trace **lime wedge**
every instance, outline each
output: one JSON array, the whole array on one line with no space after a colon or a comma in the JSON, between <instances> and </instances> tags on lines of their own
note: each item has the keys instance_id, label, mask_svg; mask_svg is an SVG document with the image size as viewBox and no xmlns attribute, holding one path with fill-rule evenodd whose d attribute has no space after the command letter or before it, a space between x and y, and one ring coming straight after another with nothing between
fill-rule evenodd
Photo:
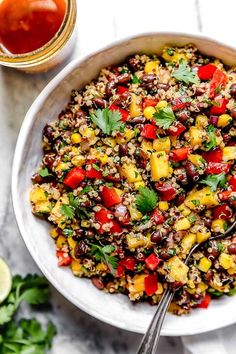
<instances>
[{"instance_id":1,"label":"lime wedge","mask_svg":"<svg viewBox=\"0 0 236 354\"><path fill-rule=\"evenodd\" d=\"M9 267L8 266L5 261L1 258L0 259L0 304L4 301L10 292L12 285L12 278Z\"/></svg>"}]
</instances>

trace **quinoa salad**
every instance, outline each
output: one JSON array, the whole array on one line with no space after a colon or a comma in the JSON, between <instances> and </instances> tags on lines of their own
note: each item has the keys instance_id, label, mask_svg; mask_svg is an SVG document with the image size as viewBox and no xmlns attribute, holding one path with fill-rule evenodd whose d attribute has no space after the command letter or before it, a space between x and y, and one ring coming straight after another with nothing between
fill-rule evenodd
<instances>
[{"instance_id":1,"label":"quinoa salad","mask_svg":"<svg viewBox=\"0 0 236 354\"><path fill-rule=\"evenodd\" d=\"M55 121L45 126L43 132L43 158L40 168L32 177L33 185L30 192L30 199L33 214L51 223L50 235L55 241L56 254L59 266L70 267L74 276L89 278L96 287L109 293L124 293L134 302L146 301L157 305L167 285L177 290L169 311L179 315L187 313L193 308L207 308L212 298L218 298L224 295L230 296L236 293L236 234L232 233L227 239L205 242L211 237L225 232L235 220L236 194L236 175L235 170L236 148L236 69L228 67L218 59L202 55L195 46L190 44L184 47L165 47L161 56L146 54L136 54L129 57L121 64L103 69L97 78L80 90L73 90L68 104ZM190 250L197 243L204 243L203 247L194 254L188 266L183 263Z\"/></svg>"}]
</instances>

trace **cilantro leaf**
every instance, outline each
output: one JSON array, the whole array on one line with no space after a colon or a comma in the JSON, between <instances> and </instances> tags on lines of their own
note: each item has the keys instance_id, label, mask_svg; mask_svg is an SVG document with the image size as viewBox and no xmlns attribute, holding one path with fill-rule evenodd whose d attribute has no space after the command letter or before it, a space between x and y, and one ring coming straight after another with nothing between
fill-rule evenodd
<instances>
[{"instance_id":1,"label":"cilantro leaf","mask_svg":"<svg viewBox=\"0 0 236 354\"><path fill-rule=\"evenodd\" d=\"M11 321L12 318L16 310L14 305L12 304L7 304L9 305L1 306L0 309L0 326Z\"/></svg>"},{"instance_id":2,"label":"cilantro leaf","mask_svg":"<svg viewBox=\"0 0 236 354\"><path fill-rule=\"evenodd\" d=\"M183 61L179 64L179 68L173 72L171 76L175 78L178 81L182 81L186 84L192 83L193 84L198 84L199 82L199 80L197 76L195 71L192 71L190 67L186 64L188 64L187 61Z\"/></svg>"},{"instance_id":3,"label":"cilantro leaf","mask_svg":"<svg viewBox=\"0 0 236 354\"><path fill-rule=\"evenodd\" d=\"M68 195L70 207L71 206L75 208L77 208L79 205L79 201L78 197L75 197L72 192L69 192Z\"/></svg>"},{"instance_id":4,"label":"cilantro leaf","mask_svg":"<svg viewBox=\"0 0 236 354\"><path fill-rule=\"evenodd\" d=\"M156 207L158 200L158 199L157 195L155 191L150 189L146 187L140 187L139 190L139 194L136 199L136 205L139 211L143 213L144 214L149 213Z\"/></svg>"},{"instance_id":5,"label":"cilantro leaf","mask_svg":"<svg viewBox=\"0 0 236 354\"><path fill-rule=\"evenodd\" d=\"M75 215L75 209L71 206L66 204L62 204L64 205L61 205L60 210L63 215L66 219L73 219Z\"/></svg>"},{"instance_id":6,"label":"cilantro leaf","mask_svg":"<svg viewBox=\"0 0 236 354\"><path fill-rule=\"evenodd\" d=\"M83 195L81 194L85 194L91 191L93 189L91 188L93 187L87 186L82 190L81 190L80 194Z\"/></svg>"},{"instance_id":7,"label":"cilantro leaf","mask_svg":"<svg viewBox=\"0 0 236 354\"><path fill-rule=\"evenodd\" d=\"M208 151L217 146L217 144L215 132L215 127L211 125L210 124L207 128L209 134L208 137L208 142L205 143L206 151Z\"/></svg>"},{"instance_id":8,"label":"cilantro leaf","mask_svg":"<svg viewBox=\"0 0 236 354\"><path fill-rule=\"evenodd\" d=\"M194 205L196 207L200 206L200 200L196 199L197 200L191 200L191 201Z\"/></svg>"},{"instance_id":9,"label":"cilantro leaf","mask_svg":"<svg viewBox=\"0 0 236 354\"><path fill-rule=\"evenodd\" d=\"M74 234L74 233L73 229L65 228L64 230L63 228L62 234L68 237L72 237Z\"/></svg>"},{"instance_id":10,"label":"cilantro leaf","mask_svg":"<svg viewBox=\"0 0 236 354\"><path fill-rule=\"evenodd\" d=\"M158 112L154 113L153 117L154 117L155 120L157 125L161 128L166 129L168 129L176 119L175 115L171 107L169 106L167 106L163 108L158 110Z\"/></svg>"},{"instance_id":11,"label":"cilantro leaf","mask_svg":"<svg viewBox=\"0 0 236 354\"><path fill-rule=\"evenodd\" d=\"M120 131L120 129L124 128L124 123L121 121L122 117L119 111L117 110L112 111L108 108L104 108L106 109L100 109L96 110L94 114L91 115L91 119L93 122L95 124L102 130L104 134L110 135L113 131Z\"/></svg>"},{"instance_id":12,"label":"cilantro leaf","mask_svg":"<svg viewBox=\"0 0 236 354\"><path fill-rule=\"evenodd\" d=\"M20 301L24 300L26 302L31 305L35 305L44 304L47 302L49 294L49 292L48 288L43 289L37 288L31 288L33 289L28 289L25 291L23 293L19 299Z\"/></svg>"},{"instance_id":13,"label":"cilantro leaf","mask_svg":"<svg viewBox=\"0 0 236 354\"><path fill-rule=\"evenodd\" d=\"M134 75L132 80L132 84L136 84L140 83L140 81L138 77L136 76L138 75Z\"/></svg>"},{"instance_id":14,"label":"cilantro leaf","mask_svg":"<svg viewBox=\"0 0 236 354\"><path fill-rule=\"evenodd\" d=\"M218 187L224 187L227 181L225 174L225 173L221 172L223 173L217 174L212 174L207 176L204 180L200 181L201 184L209 185L212 191L216 191Z\"/></svg>"},{"instance_id":15,"label":"cilantro leaf","mask_svg":"<svg viewBox=\"0 0 236 354\"><path fill-rule=\"evenodd\" d=\"M39 175L44 178L47 177L53 176L48 170L48 168L43 168L45 169L41 169L39 172Z\"/></svg>"},{"instance_id":16,"label":"cilantro leaf","mask_svg":"<svg viewBox=\"0 0 236 354\"><path fill-rule=\"evenodd\" d=\"M88 219L90 218L90 214L89 213L85 207L80 207L76 209L77 216L78 218L84 220L84 219Z\"/></svg>"},{"instance_id":17,"label":"cilantro leaf","mask_svg":"<svg viewBox=\"0 0 236 354\"><path fill-rule=\"evenodd\" d=\"M105 263L106 263L110 270L113 275L117 274L116 273L116 269L118 265L118 261L116 257L108 255L111 253L115 250L115 247L112 245L100 246L96 244L90 243L89 244L91 247L91 253L97 261L101 260Z\"/></svg>"}]
</instances>

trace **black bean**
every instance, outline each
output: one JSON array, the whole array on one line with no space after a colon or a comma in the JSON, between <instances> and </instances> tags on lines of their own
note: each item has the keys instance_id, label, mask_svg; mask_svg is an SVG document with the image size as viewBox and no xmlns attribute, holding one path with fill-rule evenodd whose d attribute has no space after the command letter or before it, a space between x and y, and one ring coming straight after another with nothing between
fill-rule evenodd
<instances>
[{"instance_id":1,"label":"black bean","mask_svg":"<svg viewBox=\"0 0 236 354\"><path fill-rule=\"evenodd\" d=\"M142 81L144 84L149 83L153 83L156 78L157 77L153 74L146 74L142 76Z\"/></svg>"},{"instance_id":2,"label":"black bean","mask_svg":"<svg viewBox=\"0 0 236 354\"><path fill-rule=\"evenodd\" d=\"M126 84L130 81L131 77L132 76L128 73L124 73L120 75L117 77L117 82L120 84Z\"/></svg>"},{"instance_id":3,"label":"black bean","mask_svg":"<svg viewBox=\"0 0 236 354\"><path fill-rule=\"evenodd\" d=\"M178 194L175 198L175 202L176 206L177 206L181 205L184 201L186 197L186 194L184 193L180 193L182 194Z\"/></svg>"},{"instance_id":4,"label":"black bean","mask_svg":"<svg viewBox=\"0 0 236 354\"><path fill-rule=\"evenodd\" d=\"M195 181L197 181L199 178L199 174L196 167L192 162L188 161L186 164L186 169L187 175L193 179Z\"/></svg>"},{"instance_id":5,"label":"black bean","mask_svg":"<svg viewBox=\"0 0 236 354\"><path fill-rule=\"evenodd\" d=\"M88 247L84 241L80 241L75 247L74 252L74 254L76 258L80 258L81 255L85 255L87 253L88 249Z\"/></svg>"},{"instance_id":6,"label":"black bean","mask_svg":"<svg viewBox=\"0 0 236 354\"><path fill-rule=\"evenodd\" d=\"M210 228L212 223L212 220L208 217L203 217L203 219L202 220L205 227Z\"/></svg>"},{"instance_id":7,"label":"black bean","mask_svg":"<svg viewBox=\"0 0 236 354\"><path fill-rule=\"evenodd\" d=\"M235 106L232 110L231 108L230 114L233 119L236 119L236 108Z\"/></svg>"},{"instance_id":8,"label":"black bean","mask_svg":"<svg viewBox=\"0 0 236 354\"><path fill-rule=\"evenodd\" d=\"M178 120L182 122L183 123L184 123L188 120L190 116L190 112L187 110L183 110L179 112L176 112L176 116L178 117Z\"/></svg>"},{"instance_id":9,"label":"black bean","mask_svg":"<svg viewBox=\"0 0 236 354\"><path fill-rule=\"evenodd\" d=\"M151 241L158 244L162 242L163 238L162 233L160 231L156 231L152 233L151 236Z\"/></svg>"},{"instance_id":10,"label":"black bean","mask_svg":"<svg viewBox=\"0 0 236 354\"><path fill-rule=\"evenodd\" d=\"M230 95L234 97L236 96L236 83L233 83L230 88Z\"/></svg>"},{"instance_id":11,"label":"black bean","mask_svg":"<svg viewBox=\"0 0 236 354\"><path fill-rule=\"evenodd\" d=\"M159 83L156 85L157 89L161 89L165 91L167 91L168 90L170 86L167 84L161 83Z\"/></svg>"},{"instance_id":12,"label":"black bean","mask_svg":"<svg viewBox=\"0 0 236 354\"><path fill-rule=\"evenodd\" d=\"M75 112L74 116L77 120L77 118L80 119L85 117L86 115L84 111L80 110L79 110Z\"/></svg>"},{"instance_id":13,"label":"black bean","mask_svg":"<svg viewBox=\"0 0 236 354\"><path fill-rule=\"evenodd\" d=\"M52 168L55 158L55 154L51 153L53 154L46 154L43 159L43 161L44 165L50 169Z\"/></svg>"},{"instance_id":14,"label":"black bean","mask_svg":"<svg viewBox=\"0 0 236 354\"><path fill-rule=\"evenodd\" d=\"M35 173L32 177L31 179L34 184L42 184L43 182L43 178L37 173Z\"/></svg>"},{"instance_id":15,"label":"black bean","mask_svg":"<svg viewBox=\"0 0 236 354\"><path fill-rule=\"evenodd\" d=\"M171 253L170 255L166 247L164 247L161 249L161 253L159 254L159 258L163 260L167 260L171 258L172 257Z\"/></svg>"},{"instance_id":16,"label":"black bean","mask_svg":"<svg viewBox=\"0 0 236 354\"><path fill-rule=\"evenodd\" d=\"M140 68L140 63L138 59L134 57L132 57L128 59L128 64L131 70L134 72L138 71Z\"/></svg>"},{"instance_id":17,"label":"black bean","mask_svg":"<svg viewBox=\"0 0 236 354\"><path fill-rule=\"evenodd\" d=\"M138 117L131 118L129 122L131 124L136 124L134 125L139 124L144 124L146 122L146 118L143 116L136 116Z\"/></svg>"},{"instance_id":18,"label":"black bean","mask_svg":"<svg viewBox=\"0 0 236 354\"><path fill-rule=\"evenodd\" d=\"M205 278L207 282L209 282L213 279L214 275L213 269L212 271L210 268L210 271L209 269L205 275Z\"/></svg>"},{"instance_id":19,"label":"black bean","mask_svg":"<svg viewBox=\"0 0 236 354\"><path fill-rule=\"evenodd\" d=\"M54 138L54 130L50 125L46 124L43 130L43 136L47 138L49 142L53 140Z\"/></svg>"},{"instance_id":20,"label":"black bean","mask_svg":"<svg viewBox=\"0 0 236 354\"><path fill-rule=\"evenodd\" d=\"M228 246L228 252L231 254L236 254L236 243L232 243L232 244Z\"/></svg>"},{"instance_id":21,"label":"black bean","mask_svg":"<svg viewBox=\"0 0 236 354\"><path fill-rule=\"evenodd\" d=\"M91 229L90 229L86 232L86 236L89 238L94 238L95 236L95 232Z\"/></svg>"},{"instance_id":22,"label":"black bean","mask_svg":"<svg viewBox=\"0 0 236 354\"><path fill-rule=\"evenodd\" d=\"M204 94L206 90L205 88L201 87L197 87L195 91L195 96L200 96Z\"/></svg>"},{"instance_id":23,"label":"black bean","mask_svg":"<svg viewBox=\"0 0 236 354\"><path fill-rule=\"evenodd\" d=\"M93 103L96 107L101 108L102 108L102 109L106 107L107 103L106 100L105 100L101 98L98 97L93 99Z\"/></svg>"},{"instance_id":24,"label":"black bean","mask_svg":"<svg viewBox=\"0 0 236 354\"><path fill-rule=\"evenodd\" d=\"M115 88L117 84L117 81L115 79L111 79L106 85L105 92L107 97L108 97L112 96L113 92L113 91Z\"/></svg>"},{"instance_id":25,"label":"black bean","mask_svg":"<svg viewBox=\"0 0 236 354\"><path fill-rule=\"evenodd\" d=\"M98 288L100 290L104 289L104 284L101 278L96 276L94 277L92 277L91 280L94 286Z\"/></svg>"},{"instance_id":26,"label":"black bean","mask_svg":"<svg viewBox=\"0 0 236 354\"><path fill-rule=\"evenodd\" d=\"M126 144L123 144L119 145L119 155L120 157L127 156L128 152L128 148Z\"/></svg>"},{"instance_id":27,"label":"black bean","mask_svg":"<svg viewBox=\"0 0 236 354\"><path fill-rule=\"evenodd\" d=\"M184 167L179 167L181 168L176 168L174 171L175 176L177 181L178 182L183 185L186 185L188 182L186 170Z\"/></svg>"}]
</instances>

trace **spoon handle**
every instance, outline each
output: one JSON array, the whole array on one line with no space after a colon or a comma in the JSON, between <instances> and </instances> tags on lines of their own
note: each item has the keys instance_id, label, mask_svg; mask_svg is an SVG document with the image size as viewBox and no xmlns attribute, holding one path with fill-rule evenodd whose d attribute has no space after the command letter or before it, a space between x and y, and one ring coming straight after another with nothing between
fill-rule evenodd
<instances>
[{"instance_id":1,"label":"spoon handle","mask_svg":"<svg viewBox=\"0 0 236 354\"><path fill-rule=\"evenodd\" d=\"M157 309L152 320L146 333L143 338L139 348L137 352L137 354L156 354L156 350L158 345L160 334L160 333L165 316L172 299L174 294L174 292L169 289L166 289L157 307Z\"/></svg>"}]
</instances>

